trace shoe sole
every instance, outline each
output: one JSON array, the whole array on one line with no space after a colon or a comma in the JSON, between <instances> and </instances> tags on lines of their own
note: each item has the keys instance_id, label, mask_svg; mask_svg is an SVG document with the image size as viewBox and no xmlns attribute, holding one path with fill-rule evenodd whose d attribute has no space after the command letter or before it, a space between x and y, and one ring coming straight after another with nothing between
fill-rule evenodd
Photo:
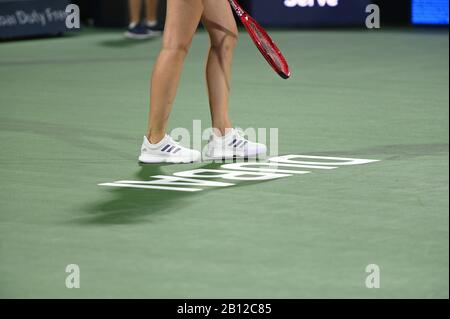
<instances>
[{"instance_id":1,"label":"shoe sole","mask_svg":"<svg viewBox=\"0 0 450 319\"><path fill-rule=\"evenodd\" d=\"M196 160L190 159L180 159L176 160L172 158L168 157L156 157L158 156L146 157L140 156L138 159L139 163L146 164L168 163L173 164L180 164L197 163L201 161L200 159Z\"/></svg>"},{"instance_id":2,"label":"shoe sole","mask_svg":"<svg viewBox=\"0 0 450 319\"><path fill-rule=\"evenodd\" d=\"M125 32L124 35L126 38L130 39L139 40L143 40L152 38L156 37L160 35L160 33L153 32L145 35L137 35L129 32Z\"/></svg>"}]
</instances>

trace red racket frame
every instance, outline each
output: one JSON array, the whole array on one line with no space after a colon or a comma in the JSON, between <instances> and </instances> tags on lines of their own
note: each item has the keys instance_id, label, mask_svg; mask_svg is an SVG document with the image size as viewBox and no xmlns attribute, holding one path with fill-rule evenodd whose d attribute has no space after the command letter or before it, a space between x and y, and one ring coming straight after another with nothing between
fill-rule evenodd
<instances>
[{"instance_id":1,"label":"red racket frame","mask_svg":"<svg viewBox=\"0 0 450 319\"><path fill-rule=\"evenodd\" d=\"M287 62L280 50L275 43L262 26L254 19L234 0L228 0L231 6L234 10L249 34L251 38L261 53L276 73L277 73L284 79L288 79L291 75L291 73ZM254 30L250 26L252 23L258 30L258 31L270 45L275 53L276 53L281 63L281 68L278 67L276 63L264 48L258 36Z\"/></svg>"}]
</instances>

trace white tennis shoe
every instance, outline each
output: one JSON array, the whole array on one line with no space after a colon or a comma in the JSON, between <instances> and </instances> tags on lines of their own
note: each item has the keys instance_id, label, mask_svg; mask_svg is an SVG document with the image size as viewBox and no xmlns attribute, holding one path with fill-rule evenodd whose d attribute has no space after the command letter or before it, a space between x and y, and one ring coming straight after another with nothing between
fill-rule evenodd
<instances>
[{"instance_id":1,"label":"white tennis shoe","mask_svg":"<svg viewBox=\"0 0 450 319\"><path fill-rule=\"evenodd\" d=\"M189 149L184 147L178 143L173 140L171 136L167 135L157 144L151 144L145 135L141 149L141 153L139 157L139 162L147 164L156 163L186 163L197 162L201 161L201 153L198 151Z\"/></svg>"},{"instance_id":2,"label":"white tennis shoe","mask_svg":"<svg viewBox=\"0 0 450 319\"><path fill-rule=\"evenodd\" d=\"M230 129L225 136L219 137L216 134L212 133L206 150L205 159L214 160L221 160L239 158L262 158L266 156L267 149L266 145L259 143L252 142L243 137L243 133L236 129Z\"/></svg>"}]
</instances>

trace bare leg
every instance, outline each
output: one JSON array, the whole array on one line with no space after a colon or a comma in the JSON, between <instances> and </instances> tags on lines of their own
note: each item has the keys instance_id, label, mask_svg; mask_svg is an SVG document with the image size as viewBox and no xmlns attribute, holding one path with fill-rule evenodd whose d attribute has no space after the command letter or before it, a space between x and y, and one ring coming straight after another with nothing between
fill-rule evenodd
<instances>
[{"instance_id":1,"label":"bare leg","mask_svg":"<svg viewBox=\"0 0 450 319\"><path fill-rule=\"evenodd\" d=\"M224 0L203 0L204 6L204 11L202 20L209 34L211 42L206 70L206 74L212 122L212 126L224 135L226 129L232 127L228 114L229 95L230 89L231 71L233 52L237 42L238 32L236 24L230 7L228 1Z\"/></svg>"},{"instance_id":2,"label":"bare leg","mask_svg":"<svg viewBox=\"0 0 450 319\"><path fill-rule=\"evenodd\" d=\"M157 12L158 0L146 0L146 17L147 21L151 21L153 22L157 21Z\"/></svg>"},{"instance_id":3,"label":"bare leg","mask_svg":"<svg viewBox=\"0 0 450 319\"><path fill-rule=\"evenodd\" d=\"M129 0L129 7L130 23L139 23L141 14L141 8L142 4L141 0Z\"/></svg>"},{"instance_id":4,"label":"bare leg","mask_svg":"<svg viewBox=\"0 0 450 319\"><path fill-rule=\"evenodd\" d=\"M176 94L184 61L201 17L203 10L202 0L167 0L167 14L162 49L154 67L151 83L150 113L149 118L149 125L147 136L150 142L154 144L160 141L166 135L166 128L168 120Z\"/></svg>"}]
</instances>

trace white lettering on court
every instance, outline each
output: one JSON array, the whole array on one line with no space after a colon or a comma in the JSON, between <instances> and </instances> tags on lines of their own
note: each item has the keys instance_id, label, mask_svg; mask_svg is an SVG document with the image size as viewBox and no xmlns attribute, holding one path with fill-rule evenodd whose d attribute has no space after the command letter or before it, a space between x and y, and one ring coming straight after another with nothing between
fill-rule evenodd
<instances>
[{"instance_id":1,"label":"white lettering on court","mask_svg":"<svg viewBox=\"0 0 450 319\"><path fill-rule=\"evenodd\" d=\"M336 157L301 155L286 155L269 158L267 162L246 162L225 164L221 165L220 169L197 169L177 172L172 175L163 175L149 176L152 180L145 181L123 180L98 184L100 186L131 188L150 189L186 192L196 192L213 187L217 188L234 186L236 183L252 181L257 182L277 179L312 173L314 170L319 171L328 171L337 169L341 167L345 167L357 165L363 165L378 162L379 160Z\"/></svg>"}]
</instances>

